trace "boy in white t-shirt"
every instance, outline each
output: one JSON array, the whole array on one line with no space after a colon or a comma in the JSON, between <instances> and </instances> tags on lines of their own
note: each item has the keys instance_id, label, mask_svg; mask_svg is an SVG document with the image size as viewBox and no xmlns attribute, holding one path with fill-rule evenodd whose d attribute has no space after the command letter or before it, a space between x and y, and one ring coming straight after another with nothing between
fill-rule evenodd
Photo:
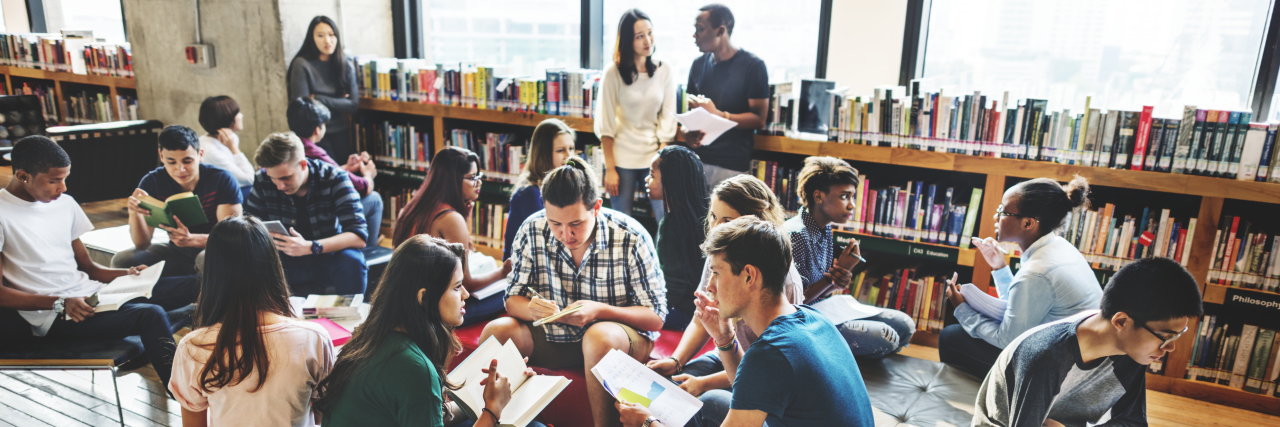
<instances>
[{"instance_id":1,"label":"boy in white t-shirt","mask_svg":"<svg viewBox=\"0 0 1280 427\"><path fill-rule=\"evenodd\" d=\"M152 298L131 301L117 310L98 314L85 300L115 278L128 274L138 274L146 265L123 269L106 268L91 261L80 236L94 228L74 198L63 194L71 168L69 156L55 142L45 136L30 136L17 141L12 152L14 177L0 192L0 277L4 278L0 291L0 343L30 342L43 337L63 339L141 337L148 358L167 387L175 348L168 311L190 306L197 297L199 286L195 276L163 278L154 286Z\"/></svg>"}]
</instances>

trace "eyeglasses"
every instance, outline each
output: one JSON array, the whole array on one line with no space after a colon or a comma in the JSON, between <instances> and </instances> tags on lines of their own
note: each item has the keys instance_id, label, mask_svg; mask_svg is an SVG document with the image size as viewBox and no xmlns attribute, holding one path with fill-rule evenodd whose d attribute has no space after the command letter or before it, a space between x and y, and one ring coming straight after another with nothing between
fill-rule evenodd
<instances>
[{"instance_id":1,"label":"eyeglasses","mask_svg":"<svg viewBox=\"0 0 1280 427\"><path fill-rule=\"evenodd\" d=\"M483 174L477 174L473 176L463 176L463 180L470 181L474 184L479 184L480 182L483 178Z\"/></svg>"},{"instance_id":2,"label":"eyeglasses","mask_svg":"<svg viewBox=\"0 0 1280 427\"><path fill-rule=\"evenodd\" d=\"M1006 212L1004 203L997 206L997 210L995 214L997 218L1007 216L1018 218L1023 218L1027 216L1015 213Z\"/></svg>"},{"instance_id":3,"label":"eyeglasses","mask_svg":"<svg viewBox=\"0 0 1280 427\"><path fill-rule=\"evenodd\" d=\"M1164 349L1174 342L1189 330L1189 326L1185 327L1182 331L1171 337L1167 338L1164 337L1148 327L1145 323L1141 327L1144 329L1162 341L1162 342L1159 348Z\"/></svg>"}]
</instances>

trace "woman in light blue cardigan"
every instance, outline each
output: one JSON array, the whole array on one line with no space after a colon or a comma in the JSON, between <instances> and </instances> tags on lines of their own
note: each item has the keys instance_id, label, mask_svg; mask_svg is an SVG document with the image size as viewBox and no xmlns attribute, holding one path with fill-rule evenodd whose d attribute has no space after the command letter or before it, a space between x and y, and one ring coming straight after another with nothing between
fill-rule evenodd
<instances>
[{"instance_id":1,"label":"woman in light blue cardigan","mask_svg":"<svg viewBox=\"0 0 1280 427\"><path fill-rule=\"evenodd\" d=\"M1001 319L987 317L966 304L957 284L948 282L947 296L956 308L954 313L960 324L945 327L939 337L939 356L942 361L982 378L994 364L1002 349L1024 332L1037 326L1073 315L1082 311L1099 308L1102 290L1089 264L1075 247L1055 233L1071 210L1087 205L1088 183L1085 178L1077 176L1064 186L1051 179L1039 178L1020 183L1006 190L996 214L996 239L973 238L973 243L993 270L992 277L1000 298L1009 303ZM1012 273L995 240L1018 243L1022 251L1022 263L1016 275Z\"/></svg>"}]
</instances>

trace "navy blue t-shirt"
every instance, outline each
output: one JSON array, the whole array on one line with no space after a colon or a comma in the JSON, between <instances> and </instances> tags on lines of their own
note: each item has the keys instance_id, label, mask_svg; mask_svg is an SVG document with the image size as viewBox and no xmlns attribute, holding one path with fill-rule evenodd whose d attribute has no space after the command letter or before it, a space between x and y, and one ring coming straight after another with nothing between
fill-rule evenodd
<instances>
[{"instance_id":1,"label":"navy blue t-shirt","mask_svg":"<svg viewBox=\"0 0 1280 427\"><path fill-rule=\"evenodd\" d=\"M763 60L744 49L740 49L734 56L716 64L713 53L707 53L695 60L691 67L686 89L688 93L701 95L710 99L719 110L734 114L750 112L748 99L766 99L770 97L767 69ZM694 149L704 163L738 171L746 171L750 168L751 152L754 146L754 130L736 127L727 131L710 144Z\"/></svg>"},{"instance_id":2,"label":"navy blue t-shirt","mask_svg":"<svg viewBox=\"0 0 1280 427\"><path fill-rule=\"evenodd\" d=\"M731 410L759 410L767 413L766 424L772 427L802 426L833 427L874 426L873 415L868 394L855 359L848 345L829 345L845 342L833 324L813 309L800 305L795 313L777 317L745 353L735 376L732 392Z\"/></svg>"},{"instance_id":3,"label":"navy blue t-shirt","mask_svg":"<svg viewBox=\"0 0 1280 427\"><path fill-rule=\"evenodd\" d=\"M206 216L209 222L198 226L188 227L189 232L196 234L208 234L217 220L216 210L218 205L229 204L242 204L242 198L236 180L231 174L220 168L211 165L200 164L199 179L193 191L200 200ZM164 167L159 167L143 177L138 186L152 197L162 201L173 195L186 192L167 172Z\"/></svg>"}]
</instances>

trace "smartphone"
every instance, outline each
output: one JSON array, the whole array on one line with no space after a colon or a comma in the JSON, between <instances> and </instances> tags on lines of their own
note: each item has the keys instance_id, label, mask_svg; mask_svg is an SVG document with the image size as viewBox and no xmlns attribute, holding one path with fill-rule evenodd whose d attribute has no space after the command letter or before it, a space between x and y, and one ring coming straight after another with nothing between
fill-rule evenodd
<instances>
[{"instance_id":1,"label":"smartphone","mask_svg":"<svg viewBox=\"0 0 1280 427\"><path fill-rule=\"evenodd\" d=\"M276 220L270 221L264 221L263 223L266 227L269 232L274 233L285 235L290 235L288 230L280 221Z\"/></svg>"}]
</instances>

